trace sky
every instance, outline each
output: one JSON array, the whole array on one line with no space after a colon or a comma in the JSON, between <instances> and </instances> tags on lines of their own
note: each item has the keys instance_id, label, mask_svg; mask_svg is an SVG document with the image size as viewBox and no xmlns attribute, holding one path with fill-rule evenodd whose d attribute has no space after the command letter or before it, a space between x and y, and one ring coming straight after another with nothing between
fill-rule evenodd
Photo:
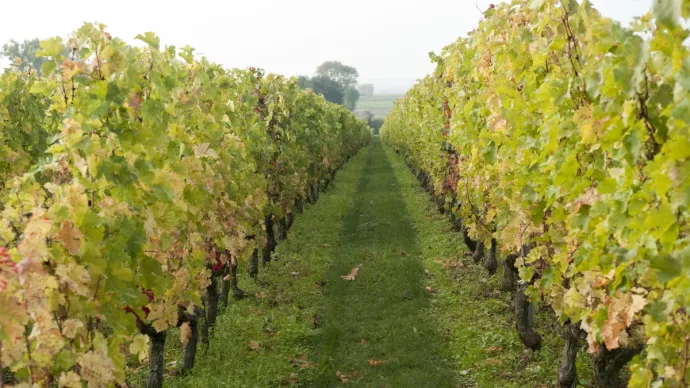
<instances>
[{"instance_id":1,"label":"sky","mask_svg":"<svg viewBox=\"0 0 690 388\"><path fill-rule=\"evenodd\" d=\"M484 10L495 0L350 0L346 2L327 0L122 0L110 2L87 0L42 0L20 1L1 0L4 17L0 25L0 44L12 39L19 40L66 35L86 22L99 22L107 25L110 34L133 44L135 35L148 31L154 31L164 43L180 47L188 44L213 61L229 67L261 67L267 71L289 75L311 75L319 64L328 60L337 60L358 69L360 83L375 83L376 93L402 93L418 79L431 72L433 67L428 58L429 51L438 52L445 46L474 28L481 17L474 3ZM652 0L591 0L604 15L626 23L650 9Z\"/></svg>"}]
</instances>

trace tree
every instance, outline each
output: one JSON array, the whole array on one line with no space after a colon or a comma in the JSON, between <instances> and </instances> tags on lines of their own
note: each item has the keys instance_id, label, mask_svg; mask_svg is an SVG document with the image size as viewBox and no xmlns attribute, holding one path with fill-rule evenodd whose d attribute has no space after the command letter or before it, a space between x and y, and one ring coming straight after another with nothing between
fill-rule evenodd
<instances>
[{"instance_id":1,"label":"tree","mask_svg":"<svg viewBox=\"0 0 690 388\"><path fill-rule=\"evenodd\" d=\"M312 89L315 93L323 95L326 100L341 105L345 105L345 91L342 85L329 77L322 75L318 75L311 78L304 76L298 77L298 85L303 89Z\"/></svg>"},{"instance_id":2,"label":"tree","mask_svg":"<svg viewBox=\"0 0 690 388\"><path fill-rule=\"evenodd\" d=\"M350 110L354 110L360 94L356 88L357 84L358 72L354 67L348 66L336 61L326 61L317 68L315 75L311 78L304 76L298 76L298 85L304 89L310 88L316 93L323 95L328 101L340 104L347 107Z\"/></svg>"},{"instance_id":3,"label":"tree","mask_svg":"<svg viewBox=\"0 0 690 388\"><path fill-rule=\"evenodd\" d=\"M374 95L374 85L372 84L360 84L357 88L360 94L360 96L370 97Z\"/></svg>"},{"instance_id":4,"label":"tree","mask_svg":"<svg viewBox=\"0 0 690 388\"><path fill-rule=\"evenodd\" d=\"M344 104L349 110L354 111L357 102L360 96L360 94L358 90L353 87L348 89L345 92L344 100Z\"/></svg>"},{"instance_id":5,"label":"tree","mask_svg":"<svg viewBox=\"0 0 690 388\"><path fill-rule=\"evenodd\" d=\"M326 76L341 84L345 90L356 87L357 83L358 74L357 70L353 67L345 65L338 61L326 61L317 68L316 75L321 76Z\"/></svg>"},{"instance_id":6,"label":"tree","mask_svg":"<svg viewBox=\"0 0 690 388\"><path fill-rule=\"evenodd\" d=\"M4 57L13 62L17 58L21 59L21 64L18 66L20 70L36 69L40 73L41 67L46 58L36 57L36 53L40 48L40 43L39 39L33 39L31 40L26 40L21 43L11 40L3 45L0 53L0 57Z\"/></svg>"}]
</instances>

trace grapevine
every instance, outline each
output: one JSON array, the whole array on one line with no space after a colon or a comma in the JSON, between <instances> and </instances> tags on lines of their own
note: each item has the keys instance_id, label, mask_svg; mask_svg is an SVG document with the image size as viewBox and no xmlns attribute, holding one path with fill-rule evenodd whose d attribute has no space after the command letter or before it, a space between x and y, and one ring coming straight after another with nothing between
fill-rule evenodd
<instances>
[{"instance_id":1,"label":"grapevine","mask_svg":"<svg viewBox=\"0 0 690 388\"><path fill-rule=\"evenodd\" d=\"M619 369L631 360L630 387L688 386L690 318L687 314L690 178L690 85L686 82L690 66L687 43L690 1L657 1L649 14L639 17L628 28L599 14L588 1L530 0L490 6L476 30L446 47L441 55L431 55L437 66L434 74L423 79L399 102L382 127L382 138L405 157L446 210L452 211L470 243L476 243L475 255L492 272L492 249L484 255L484 247L495 247L504 259L505 289L516 289L516 314L518 331L525 345L537 349L542 339L526 321L528 301L547 303L566 327L567 355L560 377L562 386L569 386L577 379L570 367L581 336L594 359L596 383L601 386L618 386ZM517 272L521 283L515 286L512 278Z\"/></svg>"},{"instance_id":2,"label":"grapevine","mask_svg":"<svg viewBox=\"0 0 690 388\"><path fill-rule=\"evenodd\" d=\"M65 40L58 37L42 41L40 55L46 58L40 78L34 73L11 70L0 77L0 156L0 177L3 181L0 234L0 369L9 368L16 383L66 387L126 385L126 356L150 357L149 387L162 387L163 347L168 329L181 326L185 352L183 369L193 366L200 321L206 334L215 319L219 279L229 283L238 261L252 259L273 227L266 220L283 220L312 185L319 185L370 139L369 128L347 111L297 87L296 81L256 70L228 70L195 55L193 48L162 47L153 32L137 36L145 45L137 48L111 36L101 24L85 24Z\"/></svg>"}]
</instances>

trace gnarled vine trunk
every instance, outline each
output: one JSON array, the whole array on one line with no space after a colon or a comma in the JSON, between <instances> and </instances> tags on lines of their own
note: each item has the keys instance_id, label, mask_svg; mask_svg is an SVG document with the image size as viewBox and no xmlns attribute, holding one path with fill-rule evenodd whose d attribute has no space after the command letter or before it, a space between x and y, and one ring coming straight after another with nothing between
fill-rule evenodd
<instances>
[{"instance_id":1,"label":"gnarled vine trunk","mask_svg":"<svg viewBox=\"0 0 690 388\"><path fill-rule=\"evenodd\" d=\"M258 280L259 266L259 252L258 247L253 249L253 251L248 263L248 272L249 276L255 280L255 281Z\"/></svg>"},{"instance_id":2,"label":"gnarled vine trunk","mask_svg":"<svg viewBox=\"0 0 690 388\"><path fill-rule=\"evenodd\" d=\"M187 342L184 347L182 363L180 373L184 375L190 371L193 368L197 351L199 338L199 315L195 315L191 316L187 323L188 323L191 331L191 334ZM207 325L205 343L208 344L208 323Z\"/></svg>"},{"instance_id":3,"label":"gnarled vine trunk","mask_svg":"<svg viewBox=\"0 0 690 388\"><path fill-rule=\"evenodd\" d=\"M267 238L266 245L263 249L263 262L266 263L270 262L271 260L272 253L277 245L277 242L275 237L273 216L271 214L265 218L265 223Z\"/></svg>"},{"instance_id":4,"label":"gnarled vine trunk","mask_svg":"<svg viewBox=\"0 0 690 388\"><path fill-rule=\"evenodd\" d=\"M477 242L476 246L473 252L472 258L475 263L479 263L484 257L484 243L480 241L481 242Z\"/></svg>"},{"instance_id":5,"label":"gnarled vine trunk","mask_svg":"<svg viewBox=\"0 0 690 388\"><path fill-rule=\"evenodd\" d=\"M514 291L519 277L518 271L515 265L518 255L516 254L510 254L506 256L503 262L504 269L503 276L500 287L502 291Z\"/></svg>"},{"instance_id":6,"label":"gnarled vine trunk","mask_svg":"<svg viewBox=\"0 0 690 388\"><path fill-rule=\"evenodd\" d=\"M492 238L490 248L488 253L484 261L483 265L490 275L494 275L498 267L498 262L496 257L497 253L497 241Z\"/></svg>"},{"instance_id":7,"label":"gnarled vine trunk","mask_svg":"<svg viewBox=\"0 0 690 388\"><path fill-rule=\"evenodd\" d=\"M531 304L526 294L526 290L529 285L525 283L520 286L515 296L516 329L521 340L525 346L533 350L539 350L541 347L541 336L533 329L534 313Z\"/></svg>"},{"instance_id":8,"label":"gnarled vine trunk","mask_svg":"<svg viewBox=\"0 0 690 388\"><path fill-rule=\"evenodd\" d=\"M211 276L211 284L206 289L206 295L204 299L205 310L202 314L197 314L205 316L202 332L202 343L208 346L209 345L210 329L212 328L216 321L218 313L218 304L220 297L218 290L218 285L217 276ZM198 325L198 318L191 317L190 322L190 326L194 320L197 327ZM198 328L197 329L196 328L198 334Z\"/></svg>"},{"instance_id":9,"label":"gnarled vine trunk","mask_svg":"<svg viewBox=\"0 0 690 388\"><path fill-rule=\"evenodd\" d=\"M594 380L597 387L602 388L618 388L625 387L627 382L621 380L621 371L631 359L642 351L642 346L635 348L620 348L612 350L607 349L602 344L600 354L593 356L594 372Z\"/></svg>"},{"instance_id":10,"label":"gnarled vine trunk","mask_svg":"<svg viewBox=\"0 0 690 388\"><path fill-rule=\"evenodd\" d=\"M576 360L577 354L581 346L580 338L581 332L579 325L568 322L564 327L564 331L563 336L565 340L564 350L561 361L559 372L559 384L561 388L576 388L578 380L576 366Z\"/></svg>"},{"instance_id":11,"label":"gnarled vine trunk","mask_svg":"<svg viewBox=\"0 0 690 388\"><path fill-rule=\"evenodd\" d=\"M167 331L157 332L151 327L147 327L144 333L149 337L149 369L146 387L149 388L163 388L163 378L165 366L165 362L164 358L165 352L165 344L167 335Z\"/></svg>"},{"instance_id":12,"label":"gnarled vine trunk","mask_svg":"<svg viewBox=\"0 0 690 388\"><path fill-rule=\"evenodd\" d=\"M278 235L278 240L281 241L286 239L287 237L289 226L288 228L287 217L286 215L279 220Z\"/></svg>"}]
</instances>

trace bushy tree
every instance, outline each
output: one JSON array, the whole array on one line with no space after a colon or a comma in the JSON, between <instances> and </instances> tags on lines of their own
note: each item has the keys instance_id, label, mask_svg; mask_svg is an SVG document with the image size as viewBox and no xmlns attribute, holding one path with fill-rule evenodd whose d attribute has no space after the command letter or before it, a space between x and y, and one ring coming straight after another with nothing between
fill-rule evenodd
<instances>
[{"instance_id":1,"label":"bushy tree","mask_svg":"<svg viewBox=\"0 0 690 388\"><path fill-rule=\"evenodd\" d=\"M315 92L324 96L328 101L340 104L346 107L350 110L354 110L360 94L357 88L357 82L358 74L357 70L353 67L345 65L337 61L326 61L317 68L315 75L311 78L304 76L298 76L298 85L303 89L311 89Z\"/></svg>"},{"instance_id":2,"label":"bushy tree","mask_svg":"<svg viewBox=\"0 0 690 388\"><path fill-rule=\"evenodd\" d=\"M4 57L11 61L15 61L15 58L19 58L21 62L18 66L20 70L27 70L31 68L40 72L41 66L45 60L43 57L36 57L36 53L40 48L40 44L38 39L33 39L31 40L26 40L21 43L11 40L3 45L0 51L0 57Z\"/></svg>"}]
</instances>

